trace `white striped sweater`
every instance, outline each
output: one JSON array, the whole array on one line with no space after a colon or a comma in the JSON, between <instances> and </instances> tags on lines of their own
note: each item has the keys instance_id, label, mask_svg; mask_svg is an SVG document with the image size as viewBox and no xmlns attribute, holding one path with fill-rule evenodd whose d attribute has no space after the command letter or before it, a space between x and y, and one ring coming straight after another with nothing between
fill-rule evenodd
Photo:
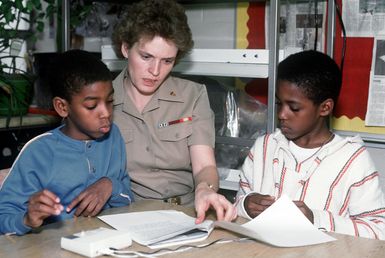
<instances>
[{"instance_id":1,"label":"white striped sweater","mask_svg":"<svg viewBox=\"0 0 385 258\"><path fill-rule=\"evenodd\" d=\"M245 196L252 192L271 195L277 198L284 193L294 200L301 200L312 210L314 217L314 226L327 231L377 239L385 239L385 198L379 184L379 175L369 154L359 136L343 138L339 137L323 147L312 159L306 160L302 163L298 163L290 151L288 141L278 128L274 134L267 134L257 139L242 167L240 182L240 189L237 195L238 201L237 207L239 215L250 219L244 208L243 203Z\"/></svg>"}]
</instances>

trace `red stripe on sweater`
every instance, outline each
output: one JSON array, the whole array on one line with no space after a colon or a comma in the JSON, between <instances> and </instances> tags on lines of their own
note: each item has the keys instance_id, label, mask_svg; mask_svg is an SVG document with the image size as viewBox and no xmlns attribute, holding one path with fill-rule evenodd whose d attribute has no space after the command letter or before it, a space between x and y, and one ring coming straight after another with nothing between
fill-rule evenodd
<instances>
[{"instance_id":1,"label":"red stripe on sweater","mask_svg":"<svg viewBox=\"0 0 385 258\"><path fill-rule=\"evenodd\" d=\"M295 172L296 171L298 174L300 171L302 163L298 163L296 166Z\"/></svg>"},{"instance_id":2,"label":"red stripe on sweater","mask_svg":"<svg viewBox=\"0 0 385 258\"><path fill-rule=\"evenodd\" d=\"M350 200L350 196L351 194L350 190L349 190L346 196L343 204L341 209L340 210L338 214L341 216L343 213L347 208Z\"/></svg>"},{"instance_id":3,"label":"red stripe on sweater","mask_svg":"<svg viewBox=\"0 0 385 258\"><path fill-rule=\"evenodd\" d=\"M347 208L349 203L351 192L353 187L358 187L363 185L364 183L369 181L379 176L378 172L375 172L371 174L364 178L360 181L355 183L350 186L348 191L341 209L340 208L339 215L342 215L343 213Z\"/></svg>"},{"instance_id":4,"label":"red stripe on sweater","mask_svg":"<svg viewBox=\"0 0 385 258\"><path fill-rule=\"evenodd\" d=\"M359 233L357 225L357 221L354 220L352 221L353 223L354 230L355 234L354 232L355 236L359 236Z\"/></svg>"},{"instance_id":5,"label":"red stripe on sweater","mask_svg":"<svg viewBox=\"0 0 385 258\"><path fill-rule=\"evenodd\" d=\"M333 196L333 192L335 187L337 186L341 179L349 168L351 164L365 149L363 146L357 150L350 158L346 163L339 174L338 174L336 178L332 184L329 190L329 195L325 204L324 210L328 210Z\"/></svg>"},{"instance_id":6,"label":"red stripe on sweater","mask_svg":"<svg viewBox=\"0 0 385 258\"><path fill-rule=\"evenodd\" d=\"M373 220L370 220L376 224L384 224L384 221L377 219L371 219Z\"/></svg>"},{"instance_id":7,"label":"red stripe on sweater","mask_svg":"<svg viewBox=\"0 0 385 258\"><path fill-rule=\"evenodd\" d=\"M263 173L265 173L266 155L267 151L268 141L270 137L270 134L266 134L264 138L263 149Z\"/></svg>"},{"instance_id":8,"label":"red stripe on sweater","mask_svg":"<svg viewBox=\"0 0 385 258\"><path fill-rule=\"evenodd\" d=\"M363 224L361 225L365 226L371 230L373 234L375 239L378 239L378 236L372 228L367 222L360 220L356 220L357 225L358 224ZM356 236L359 236L359 232L358 235Z\"/></svg>"},{"instance_id":9,"label":"red stripe on sweater","mask_svg":"<svg viewBox=\"0 0 385 258\"><path fill-rule=\"evenodd\" d=\"M254 157L252 153L251 154L251 150L248 155L248 158L252 161L254 161Z\"/></svg>"},{"instance_id":10,"label":"red stripe on sweater","mask_svg":"<svg viewBox=\"0 0 385 258\"><path fill-rule=\"evenodd\" d=\"M300 197L300 201L304 201L308 187L309 183L309 180L303 182L303 187L302 192Z\"/></svg>"},{"instance_id":11,"label":"red stripe on sweater","mask_svg":"<svg viewBox=\"0 0 385 258\"><path fill-rule=\"evenodd\" d=\"M334 232L335 230L335 226L334 219L331 212L327 211L329 216L330 230L330 231Z\"/></svg>"},{"instance_id":12,"label":"red stripe on sweater","mask_svg":"<svg viewBox=\"0 0 385 258\"><path fill-rule=\"evenodd\" d=\"M239 183L240 187L246 187L250 189L250 184L248 182L240 181Z\"/></svg>"},{"instance_id":13,"label":"red stripe on sweater","mask_svg":"<svg viewBox=\"0 0 385 258\"><path fill-rule=\"evenodd\" d=\"M277 198L279 198L281 195L283 190L283 186L286 174L286 167L284 167L281 174L280 183L278 194Z\"/></svg>"},{"instance_id":14,"label":"red stripe on sweater","mask_svg":"<svg viewBox=\"0 0 385 258\"><path fill-rule=\"evenodd\" d=\"M364 212L359 214L350 216L352 218L366 217L371 216L375 216L379 214L385 213L385 208L380 208L382 209L378 209L371 211Z\"/></svg>"}]
</instances>

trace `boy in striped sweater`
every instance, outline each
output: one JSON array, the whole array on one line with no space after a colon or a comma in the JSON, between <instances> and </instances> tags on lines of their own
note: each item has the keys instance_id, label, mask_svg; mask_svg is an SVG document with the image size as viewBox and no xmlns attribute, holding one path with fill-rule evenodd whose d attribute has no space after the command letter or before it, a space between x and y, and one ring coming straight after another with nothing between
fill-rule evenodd
<instances>
[{"instance_id":1,"label":"boy in striped sweater","mask_svg":"<svg viewBox=\"0 0 385 258\"><path fill-rule=\"evenodd\" d=\"M283 194L288 195L309 220L317 227L322 230L370 238L385 239L385 200L379 184L379 174L359 135L343 138L329 130L328 121L338 98L342 81L341 72L334 60L325 54L315 51L306 51L290 55L278 65L278 77L276 93L277 115L280 127L274 133L261 136L256 141L242 167L237 207L239 215L250 219L256 217Z\"/></svg>"}]
</instances>

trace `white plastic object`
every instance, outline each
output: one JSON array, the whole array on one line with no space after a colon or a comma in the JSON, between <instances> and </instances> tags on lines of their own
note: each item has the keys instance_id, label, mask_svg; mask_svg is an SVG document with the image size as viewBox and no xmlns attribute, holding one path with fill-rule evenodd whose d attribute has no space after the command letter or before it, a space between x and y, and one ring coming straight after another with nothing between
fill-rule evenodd
<instances>
[{"instance_id":1,"label":"white plastic object","mask_svg":"<svg viewBox=\"0 0 385 258\"><path fill-rule=\"evenodd\" d=\"M132 242L131 236L128 232L111 229L101 227L93 230L83 231L72 235L66 236L61 238L61 248L89 257L96 257L104 254L104 251L109 249L109 247L119 249L131 246Z\"/></svg>"}]
</instances>

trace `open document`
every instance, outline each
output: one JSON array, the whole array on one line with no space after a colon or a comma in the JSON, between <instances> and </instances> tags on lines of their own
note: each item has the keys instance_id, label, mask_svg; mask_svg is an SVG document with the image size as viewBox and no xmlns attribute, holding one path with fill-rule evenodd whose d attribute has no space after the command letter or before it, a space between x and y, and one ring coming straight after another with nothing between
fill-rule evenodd
<instances>
[{"instance_id":1,"label":"open document","mask_svg":"<svg viewBox=\"0 0 385 258\"><path fill-rule=\"evenodd\" d=\"M272 205L258 216L252 220L246 223L241 225L229 222L215 222L215 226L223 228L272 245L280 247L291 247L311 245L323 243L336 240L336 239L317 229L287 196L283 195Z\"/></svg>"},{"instance_id":2,"label":"open document","mask_svg":"<svg viewBox=\"0 0 385 258\"><path fill-rule=\"evenodd\" d=\"M163 210L125 213L121 214L100 216L98 218L118 230L124 230L130 232L133 240L142 245L145 245L151 248L160 248L175 245L179 245L203 240L207 238L213 229L214 226L223 228L278 247L290 247L312 245L332 241L336 239L317 229L304 215L287 196L283 196L257 217L250 221L241 225L229 222L215 222L207 220L200 224L195 224L195 218L187 215L182 212L173 210Z\"/></svg>"},{"instance_id":3,"label":"open document","mask_svg":"<svg viewBox=\"0 0 385 258\"><path fill-rule=\"evenodd\" d=\"M118 230L124 230L131 233L132 240L140 244L153 248L161 248L169 246L185 244L191 242L202 241L207 238L213 229L213 221L207 220L200 224L195 224L195 218L189 216L182 212L173 210L159 210L155 211L135 212L111 215L99 216L98 218Z\"/></svg>"}]
</instances>

